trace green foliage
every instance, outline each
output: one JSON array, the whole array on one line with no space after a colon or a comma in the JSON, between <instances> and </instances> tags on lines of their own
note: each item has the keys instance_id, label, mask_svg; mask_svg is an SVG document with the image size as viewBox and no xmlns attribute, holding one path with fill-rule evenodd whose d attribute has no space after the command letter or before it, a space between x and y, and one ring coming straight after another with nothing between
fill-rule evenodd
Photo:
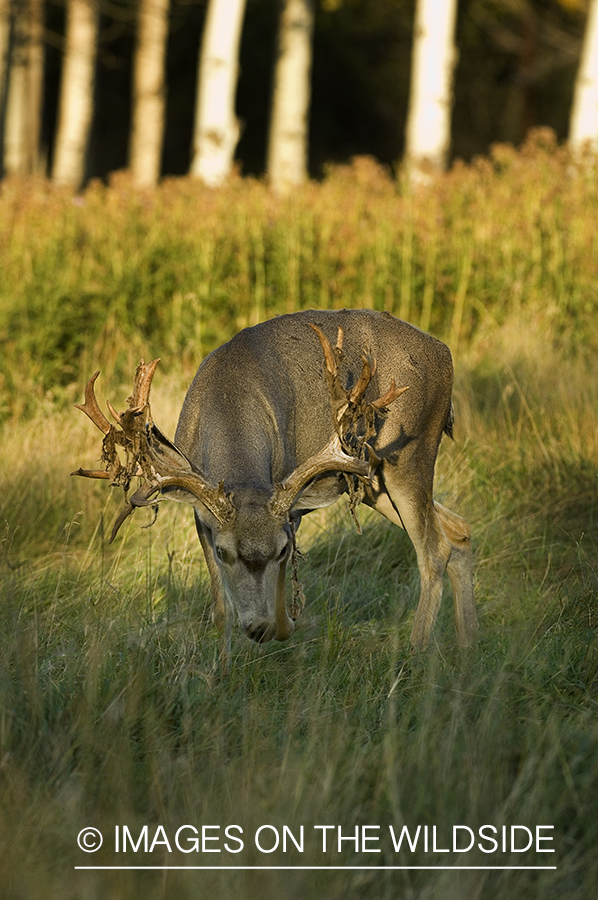
<instances>
[{"instance_id":1,"label":"green foliage","mask_svg":"<svg viewBox=\"0 0 598 900\"><path fill-rule=\"evenodd\" d=\"M312 183L283 202L272 197L261 182L234 180L223 191L213 192L188 179L165 182L155 193L134 192L125 176L116 177L108 188L95 182L77 199L45 183L3 182L0 191L0 412L4 417L32 411L39 397L72 398L67 388L76 380L80 385L96 366L128 381L131 364L141 355L162 355L167 366L180 362L189 376L202 356L243 326L278 313L309 307L368 306L391 311L449 339L455 353L488 321L502 322L520 309L541 309L552 324L554 339L595 347L594 314L598 279L595 223L598 205L594 160L576 162L554 146L550 133L537 132L520 153L506 146L495 147L491 158L455 168L431 188L410 193L399 190L386 172L366 157L330 170L323 184Z\"/></svg>"},{"instance_id":2,"label":"green foliage","mask_svg":"<svg viewBox=\"0 0 598 900\"><path fill-rule=\"evenodd\" d=\"M130 192L125 181L89 189L80 205L47 187L3 186L0 200L14 221L0 227L5 425L0 435L0 879L2 898L195 898L199 896L369 898L592 899L598 885L598 805L596 486L598 383L593 363L592 294L594 186L558 152L539 140L520 154L500 147L491 160L454 171L420 198L403 196L380 171L362 160L283 204L273 201L261 184L238 182L215 194L182 180L146 197ZM113 546L104 538L121 502L102 484L67 478L69 471L98 457L98 439L90 423L61 405L74 394L68 383L101 364L108 372L103 385L129 380L135 355L162 352L167 366L155 387L154 408L164 431L172 434L186 381L204 351L253 318L310 305L384 306L430 324L457 344L456 443L443 442L437 467L436 496L472 522L481 641L465 653L456 648L449 585L429 652L413 657L406 652L419 583L409 538L374 514L359 510L364 534L358 537L343 505L307 517L298 536L308 558L299 566L308 605L290 642L256 647L235 633L230 676L219 676L207 578L189 511L164 502L155 525L139 510ZM75 865L114 865L114 825L164 827L170 838L181 825L236 824L249 836L261 825L340 825L347 835L358 825L435 826L445 835L455 825L554 825L556 871L259 871L79 872ZM356 854L352 849L260 854L248 839L244 865L439 864L447 860L419 850L398 859L387 840L381 854ZM124 864L238 864L237 858L166 852L162 846L151 854L122 854ZM94 856L77 849L77 833L89 824L102 829L107 844ZM498 864L535 864L539 860L508 853ZM474 849L456 862L461 865L489 864Z\"/></svg>"}]
</instances>

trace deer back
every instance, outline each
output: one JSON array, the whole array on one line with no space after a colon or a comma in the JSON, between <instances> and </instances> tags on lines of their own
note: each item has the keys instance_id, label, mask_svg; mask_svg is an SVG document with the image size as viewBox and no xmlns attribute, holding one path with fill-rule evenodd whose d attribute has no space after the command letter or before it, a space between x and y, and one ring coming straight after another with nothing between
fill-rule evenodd
<instances>
[{"instance_id":1,"label":"deer back","mask_svg":"<svg viewBox=\"0 0 598 900\"><path fill-rule=\"evenodd\" d=\"M367 349L378 364L366 392L366 400L385 392L392 380L410 389L400 404L395 404L373 446L389 457L398 452L404 442L429 430L434 455L450 412L453 371L449 349L442 342L389 314L369 310L307 311L284 315L242 331L203 360L185 398L174 441L209 480L231 489L238 485L266 488L280 481L323 446L333 433L329 393L323 369L321 345L309 325L319 326L333 346L341 328L343 336L339 361L340 377L348 389L358 380L362 367L362 352Z\"/></svg>"}]
</instances>

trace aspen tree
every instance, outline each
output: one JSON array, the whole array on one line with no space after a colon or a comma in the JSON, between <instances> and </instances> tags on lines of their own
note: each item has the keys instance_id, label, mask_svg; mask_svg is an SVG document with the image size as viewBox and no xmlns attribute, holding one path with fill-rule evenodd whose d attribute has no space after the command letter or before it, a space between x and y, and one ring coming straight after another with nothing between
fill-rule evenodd
<instances>
[{"instance_id":1,"label":"aspen tree","mask_svg":"<svg viewBox=\"0 0 598 900\"><path fill-rule=\"evenodd\" d=\"M312 41L314 22L313 0L282 0L275 71L268 153L267 174L274 191L279 194L288 193L293 187L306 181L308 169L308 120L311 92Z\"/></svg>"},{"instance_id":2,"label":"aspen tree","mask_svg":"<svg viewBox=\"0 0 598 900\"><path fill-rule=\"evenodd\" d=\"M450 128L454 66L456 61L456 51L454 40L457 6L457 0L417 0L414 34L409 105L406 138L406 166L416 180L428 166L439 171L445 169L450 142Z\"/></svg>"},{"instance_id":3,"label":"aspen tree","mask_svg":"<svg viewBox=\"0 0 598 900\"><path fill-rule=\"evenodd\" d=\"M594 148L598 148L598 0L590 0L580 62L575 85L574 97L570 123L569 143L575 148L579 148L585 143L590 142Z\"/></svg>"},{"instance_id":4,"label":"aspen tree","mask_svg":"<svg viewBox=\"0 0 598 900\"><path fill-rule=\"evenodd\" d=\"M130 152L130 166L134 182L139 186L154 186L159 180L164 130L165 93L165 63L168 22L169 0L140 0L139 7L133 77L133 107Z\"/></svg>"},{"instance_id":5,"label":"aspen tree","mask_svg":"<svg viewBox=\"0 0 598 900\"><path fill-rule=\"evenodd\" d=\"M6 101L4 139L4 167L7 174L27 175L40 170L40 141L44 55L43 46L43 0L12 0L12 16L7 19L8 30L3 56L5 61L4 76L0 75L0 90L4 79L6 86ZM12 37L9 45L10 18L12 18ZM3 40L0 34L0 54Z\"/></svg>"},{"instance_id":6,"label":"aspen tree","mask_svg":"<svg viewBox=\"0 0 598 900\"><path fill-rule=\"evenodd\" d=\"M231 172L234 154L240 131L235 111L235 97L238 74L238 58L241 32L246 0L209 0L198 67L198 80L193 157L190 172L212 187L222 183Z\"/></svg>"},{"instance_id":7,"label":"aspen tree","mask_svg":"<svg viewBox=\"0 0 598 900\"><path fill-rule=\"evenodd\" d=\"M98 30L98 0L68 0L66 28L66 45L62 71L59 104L59 112L52 175L53 182L79 189L84 179L87 148L93 113L93 96Z\"/></svg>"}]
</instances>

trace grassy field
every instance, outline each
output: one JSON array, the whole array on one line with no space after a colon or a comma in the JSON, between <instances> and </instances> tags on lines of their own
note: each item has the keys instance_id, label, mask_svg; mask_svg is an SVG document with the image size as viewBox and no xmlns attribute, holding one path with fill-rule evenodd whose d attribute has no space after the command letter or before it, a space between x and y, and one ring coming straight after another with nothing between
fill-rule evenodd
<instances>
[{"instance_id":1,"label":"grassy field","mask_svg":"<svg viewBox=\"0 0 598 900\"><path fill-rule=\"evenodd\" d=\"M5 900L148 900L210 897L444 900L594 899L598 888L597 551L598 378L595 362L597 184L540 134L521 153L498 147L491 159L456 169L421 197L409 197L368 160L334 172L285 205L275 202L260 183L239 181L216 195L183 181L166 184L154 195L134 194L122 176L108 189L94 184L79 201L41 184L0 184L0 399L0 899ZM456 442L443 441L438 461L436 496L472 522L481 640L475 649L457 650L448 584L432 647L422 656L406 653L419 578L407 536L374 514L361 513L364 535L357 536L343 503L304 522L299 536L307 607L291 641L257 647L235 634L231 675L220 678L206 575L189 510L164 504L153 528L139 511L112 546L105 539L121 501L106 485L69 479L69 471L97 460L100 446L92 425L72 408L91 370L102 367L99 394L123 405L138 356L162 355L151 403L159 425L172 435L186 386L202 354L246 323L289 309L338 305L386 307L448 340L456 356ZM451 852L452 828L497 828L550 826L554 853L502 851ZM268 866L269 870L80 871L75 866ZM80 851L76 836L89 825L101 830L105 842L97 854ZM395 852L389 827L421 833L416 847ZM205 850L193 851L190 828L174 839L184 825L207 828ZM339 869L334 866L445 866L441 869ZM551 869L461 869L456 866L557 866ZM357 827L369 826L366 848L350 840ZM122 851L125 825L138 847ZM321 826L332 825L323 851ZM282 871L275 866L323 866Z\"/></svg>"}]
</instances>

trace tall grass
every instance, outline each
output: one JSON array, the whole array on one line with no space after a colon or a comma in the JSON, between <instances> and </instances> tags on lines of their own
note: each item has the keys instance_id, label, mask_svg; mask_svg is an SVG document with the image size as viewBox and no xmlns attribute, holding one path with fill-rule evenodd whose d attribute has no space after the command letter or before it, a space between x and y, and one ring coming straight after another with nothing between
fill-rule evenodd
<instances>
[{"instance_id":1,"label":"tall grass","mask_svg":"<svg viewBox=\"0 0 598 900\"><path fill-rule=\"evenodd\" d=\"M47 187L4 183L0 200L14 220L2 233L2 327L8 343L2 362L5 417L0 448L0 898L80 898L315 897L425 900L559 898L591 900L598 885L598 805L596 485L598 382L593 364L593 186L579 187L565 155L538 139L520 153L502 147L488 160L454 170L422 199L403 196L383 173L363 161L281 205L257 183L237 182L220 195L177 181L147 197L130 191L125 180L88 189L81 205ZM162 354L166 362L156 381L153 407L163 429L172 434L185 384L203 351L245 322L300 306L345 304L393 309L450 337L457 345L457 441L442 443L437 469L436 496L471 520L482 641L466 653L456 649L449 588L429 652L411 658L406 649L419 583L409 538L374 514L361 513L364 534L358 537L342 504L306 519L298 536L308 558L300 565L308 605L290 642L256 647L235 634L231 676L220 678L206 574L189 512L164 502L153 527L139 510L113 546L104 537L121 502L103 485L68 478L69 471L99 456L98 440L87 420L63 406L99 359L105 371L100 391L126 395L132 355ZM354 835L355 825L436 826L442 837L455 825L554 825L555 854L468 854L394 853L389 839L380 840L381 854L356 853L349 842L324 854L308 836L327 823ZM181 825L241 825L247 842L242 854L169 854L163 843L151 853L114 854L113 837L117 823L137 834L162 824L170 841ZM317 871L75 871L75 865L325 865ZM305 851L259 853L251 835L264 824L306 832ZM78 850L77 833L90 824L102 830L106 843L96 855ZM449 871L337 870L336 865L450 865ZM555 870L456 871L454 865L556 864ZM29 328L38 307L46 318Z\"/></svg>"},{"instance_id":2,"label":"tall grass","mask_svg":"<svg viewBox=\"0 0 598 900\"><path fill-rule=\"evenodd\" d=\"M245 325L282 312L311 307L370 306L392 312L449 339L455 352L488 320L501 322L521 308L541 307L561 341L595 345L594 312L598 280L595 220L598 212L598 192L594 161L575 161L542 130L519 152L503 145L470 166L457 166L432 188L411 196L370 159L357 159L352 166L331 168L323 184L313 183L284 200L275 199L261 182L238 179L216 193L189 179L168 180L154 193L135 192L124 174L107 186L94 182L79 198L47 184L5 180L0 188L0 415L16 415L47 394L60 402L71 384L99 361L105 371L122 376L141 351L181 361L188 375L203 355Z\"/></svg>"}]
</instances>

